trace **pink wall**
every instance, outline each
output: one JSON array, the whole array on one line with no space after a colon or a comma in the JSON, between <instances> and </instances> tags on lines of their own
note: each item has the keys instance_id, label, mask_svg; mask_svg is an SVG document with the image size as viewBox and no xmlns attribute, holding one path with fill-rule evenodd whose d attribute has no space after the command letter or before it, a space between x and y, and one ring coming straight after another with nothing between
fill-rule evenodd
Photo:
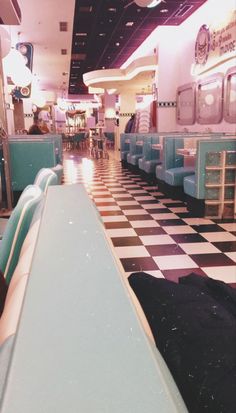
<instances>
[{"instance_id":1,"label":"pink wall","mask_svg":"<svg viewBox=\"0 0 236 413\"><path fill-rule=\"evenodd\" d=\"M233 0L224 0L224 2L219 2L219 0L209 0L179 27L170 27L166 26L158 28L157 36L158 62L158 67L156 76L157 80L158 94L158 102L176 101L176 88L185 84L203 79L211 74L220 72L224 74L228 68L234 66L236 62L235 59L227 62L216 67L207 73L197 76L192 75L192 67L195 62L195 43L199 29L203 24L210 25L222 22L234 3ZM158 131L183 130L184 126L176 124L176 108L158 108ZM213 131L219 131L236 132L236 125L223 121L218 124L213 124L201 125L197 123L190 125L186 125L189 131L204 131L209 128Z\"/></svg>"}]
</instances>

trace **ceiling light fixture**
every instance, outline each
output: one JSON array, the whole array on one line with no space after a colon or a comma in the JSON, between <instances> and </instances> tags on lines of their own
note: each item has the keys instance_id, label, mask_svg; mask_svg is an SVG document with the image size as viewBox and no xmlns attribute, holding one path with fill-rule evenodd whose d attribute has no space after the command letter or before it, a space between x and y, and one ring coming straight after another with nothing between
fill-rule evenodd
<instances>
[{"instance_id":1,"label":"ceiling light fixture","mask_svg":"<svg viewBox=\"0 0 236 413\"><path fill-rule=\"evenodd\" d=\"M146 7L150 8L154 8L155 7L163 1L161 0L154 0Z\"/></svg>"},{"instance_id":2,"label":"ceiling light fixture","mask_svg":"<svg viewBox=\"0 0 236 413\"><path fill-rule=\"evenodd\" d=\"M130 5L135 4L140 7L146 7L151 8L155 7L162 2L165 2L165 0L133 0L124 7L126 8L130 6Z\"/></svg>"}]
</instances>

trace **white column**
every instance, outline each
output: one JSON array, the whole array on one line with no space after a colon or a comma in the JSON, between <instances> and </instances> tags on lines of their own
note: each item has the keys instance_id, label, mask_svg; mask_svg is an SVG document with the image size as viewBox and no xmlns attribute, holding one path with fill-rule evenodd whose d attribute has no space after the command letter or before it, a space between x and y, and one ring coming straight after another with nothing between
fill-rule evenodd
<instances>
[{"instance_id":1,"label":"white column","mask_svg":"<svg viewBox=\"0 0 236 413\"><path fill-rule=\"evenodd\" d=\"M158 103L165 102L176 102L176 91L178 84L180 66L185 64L182 62L178 61L179 43L179 39L176 34L178 28L174 27L164 27L159 28L163 33L161 37L161 41L158 46L158 66L157 73ZM170 107L160 106L157 108L158 120L158 131L160 132L176 130L176 107Z\"/></svg>"},{"instance_id":2,"label":"white column","mask_svg":"<svg viewBox=\"0 0 236 413\"><path fill-rule=\"evenodd\" d=\"M104 97L105 117L105 131L110 132L114 132L115 128L116 112L116 106L115 108L116 102L116 95L109 95L106 91Z\"/></svg>"},{"instance_id":3,"label":"white column","mask_svg":"<svg viewBox=\"0 0 236 413\"><path fill-rule=\"evenodd\" d=\"M131 115L135 113L136 99L136 92L133 90L126 89L126 90L120 92L120 104L119 125L116 146L118 150L120 147L120 141L119 136L120 138L120 133L123 133L126 125L131 116Z\"/></svg>"}]
</instances>

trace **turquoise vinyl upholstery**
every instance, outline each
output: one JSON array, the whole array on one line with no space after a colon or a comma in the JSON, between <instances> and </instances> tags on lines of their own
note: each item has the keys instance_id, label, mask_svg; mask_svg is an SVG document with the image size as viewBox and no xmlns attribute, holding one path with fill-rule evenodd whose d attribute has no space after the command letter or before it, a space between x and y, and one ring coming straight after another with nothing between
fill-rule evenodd
<instances>
[{"instance_id":1,"label":"turquoise vinyl upholstery","mask_svg":"<svg viewBox=\"0 0 236 413\"><path fill-rule=\"evenodd\" d=\"M62 182L63 172L63 166L61 164L57 164L56 166L51 168L52 171L57 175L58 183L59 184L63 183Z\"/></svg>"},{"instance_id":2,"label":"turquoise vinyl upholstery","mask_svg":"<svg viewBox=\"0 0 236 413\"><path fill-rule=\"evenodd\" d=\"M56 164L62 164L63 158L63 152L62 135L60 134L47 134L49 135L44 135L44 139L54 140L52 141L54 141L56 157Z\"/></svg>"},{"instance_id":3,"label":"turquoise vinyl upholstery","mask_svg":"<svg viewBox=\"0 0 236 413\"><path fill-rule=\"evenodd\" d=\"M226 150L230 150L235 151L236 149L236 139L229 139L225 138L221 139L212 139L210 140L199 140L197 143L197 153L196 158L195 177L191 176L189 177L185 177L183 182L184 192L192 197L199 199L205 199L205 179L206 171L205 173L206 161L206 154L209 152L214 152Z\"/></svg>"},{"instance_id":4,"label":"turquoise vinyl upholstery","mask_svg":"<svg viewBox=\"0 0 236 413\"><path fill-rule=\"evenodd\" d=\"M9 364L3 387L1 413L38 413L42 411L62 413L69 412L150 413L187 413L186 407L166 363L156 347L151 343L143 328L131 297L131 291L115 259L96 208L82 184L75 185L51 186L48 189L28 281L14 343ZM66 243L61 242L61 234L66 234ZM74 225L67 225L71 221Z\"/></svg>"},{"instance_id":5,"label":"turquoise vinyl upholstery","mask_svg":"<svg viewBox=\"0 0 236 413\"><path fill-rule=\"evenodd\" d=\"M159 164L161 165L157 165L155 170L156 178L161 181L164 181L164 169L163 164Z\"/></svg>"},{"instance_id":6,"label":"turquoise vinyl upholstery","mask_svg":"<svg viewBox=\"0 0 236 413\"><path fill-rule=\"evenodd\" d=\"M20 197L17 204L12 213L9 219L2 238L0 252L0 268L6 280L7 284L9 284L15 268L17 264L22 245L31 223L36 208L43 199L43 195L41 189L35 185L28 185L23 192Z\"/></svg>"},{"instance_id":7,"label":"turquoise vinyl upholstery","mask_svg":"<svg viewBox=\"0 0 236 413\"><path fill-rule=\"evenodd\" d=\"M183 181L184 191L186 194L192 197L196 197L196 176L195 174L191 174L193 175L186 176Z\"/></svg>"},{"instance_id":8,"label":"turquoise vinyl upholstery","mask_svg":"<svg viewBox=\"0 0 236 413\"><path fill-rule=\"evenodd\" d=\"M183 157L178 155L176 155L176 150L184 147L184 139L179 137L171 137L167 136L163 138L162 163L161 165L157 165L156 170L156 178L162 181L165 181L165 174L166 170L173 168L176 168L183 167Z\"/></svg>"},{"instance_id":9,"label":"turquoise vinyl upholstery","mask_svg":"<svg viewBox=\"0 0 236 413\"><path fill-rule=\"evenodd\" d=\"M169 169L165 172L164 181L168 184L172 186L182 186L183 184L184 177L194 174L195 170L193 167L179 167L177 168L173 168Z\"/></svg>"},{"instance_id":10,"label":"turquoise vinyl upholstery","mask_svg":"<svg viewBox=\"0 0 236 413\"><path fill-rule=\"evenodd\" d=\"M138 165L138 161L143 155L143 147L141 146L137 146L136 144L137 140L143 140L143 136L139 135L130 136L132 134L129 134L130 144L130 147L129 151L127 155L127 162L132 165L134 166Z\"/></svg>"},{"instance_id":11,"label":"turquoise vinyl upholstery","mask_svg":"<svg viewBox=\"0 0 236 413\"><path fill-rule=\"evenodd\" d=\"M121 161L127 161L127 154L129 153L130 149L130 144L126 142L128 140L134 136L135 138L136 136L136 134L130 134L122 133L120 136L120 151Z\"/></svg>"},{"instance_id":12,"label":"turquoise vinyl upholstery","mask_svg":"<svg viewBox=\"0 0 236 413\"><path fill-rule=\"evenodd\" d=\"M41 137L39 139L36 134L32 139L28 136L27 138L18 138L10 137L9 142L10 161L12 181L12 191L23 191L27 185L33 184L38 171L42 168L50 168L56 166L60 157L59 137L57 143L55 143L55 139L49 135L37 135Z\"/></svg>"},{"instance_id":13,"label":"turquoise vinyl upholstery","mask_svg":"<svg viewBox=\"0 0 236 413\"><path fill-rule=\"evenodd\" d=\"M166 175L166 170L174 168L182 168L184 160L182 155L176 155L177 148L178 149L184 148L184 140L191 138L202 139L205 135L205 138L213 139L222 137L224 135L221 133L217 134L215 133L210 135L206 135L195 133L189 134L184 135L176 134L176 136L163 135L163 147L161 155L161 165L156 165L156 178L160 181L165 181ZM168 176L167 179L168 181Z\"/></svg>"},{"instance_id":14,"label":"turquoise vinyl upholstery","mask_svg":"<svg viewBox=\"0 0 236 413\"><path fill-rule=\"evenodd\" d=\"M153 144L155 144L159 143L159 136L157 135L153 135L147 137L144 142L143 149L143 157L139 159L138 164L139 162L139 168L148 174L152 174L155 173L156 166L160 163L160 151L158 150L154 150L152 147Z\"/></svg>"},{"instance_id":15,"label":"turquoise vinyl upholstery","mask_svg":"<svg viewBox=\"0 0 236 413\"><path fill-rule=\"evenodd\" d=\"M49 185L57 185L59 182L57 175L52 169L48 168L42 168L38 173L35 179L34 184L39 186L43 193L46 193L47 189Z\"/></svg>"}]
</instances>

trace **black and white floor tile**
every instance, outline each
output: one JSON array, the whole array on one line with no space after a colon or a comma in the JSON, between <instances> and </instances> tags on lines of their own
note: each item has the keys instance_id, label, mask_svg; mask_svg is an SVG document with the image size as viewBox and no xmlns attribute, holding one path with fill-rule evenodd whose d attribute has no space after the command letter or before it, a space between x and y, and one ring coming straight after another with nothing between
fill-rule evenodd
<instances>
[{"instance_id":1,"label":"black and white floor tile","mask_svg":"<svg viewBox=\"0 0 236 413\"><path fill-rule=\"evenodd\" d=\"M105 227L114 247L114 252L119 259L127 276L132 272L145 271L155 276L177 281L179 277L193 272L221 280L236 287L236 222L232 220L224 222L201 218L192 217L183 202L167 198L164 194L158 191L158 187L145 181L142 176L122 167L121 163L114 158L107 160L103 159L95 160L83 158L76 153L65 153L64 162L64 184L83 183L101 215Z\"/></svg>"}]
</instances>

